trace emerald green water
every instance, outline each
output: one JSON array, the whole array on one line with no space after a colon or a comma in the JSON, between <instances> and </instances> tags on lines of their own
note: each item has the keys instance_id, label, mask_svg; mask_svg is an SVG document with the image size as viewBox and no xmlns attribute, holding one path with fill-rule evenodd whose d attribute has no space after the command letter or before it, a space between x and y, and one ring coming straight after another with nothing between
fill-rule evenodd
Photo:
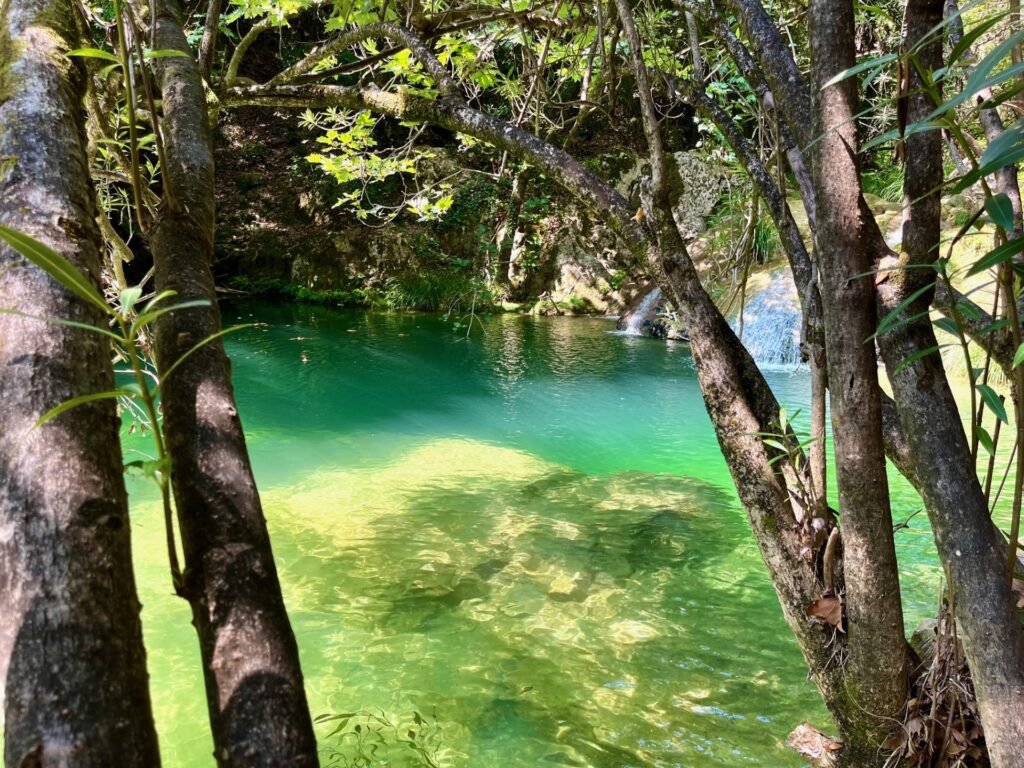
<instances>
[{"instance_id":1,"label":"emerald green water","mask_svg":"<svg viewBox=\"0 0 1024 768\"><path fill-rule=\"evenodd\" d=\"M417 711L430 721L430 746L440 765L478 768L553 765L625 768L802 764L782 746L788 731L802 720L828 722L781 614L716 444L685 346L614 335L607 320L505 316L489 318L465 341L437 317L237 305L227 321L267 323L230 337L236 389L292 621L297 633L313 715L380 709L406 726ZM212 765L197 647L186 604L171 596L159 516L148 488L135 484L134 540L155 706L166 766ZM921 515L899 537L911 621L930 612L939 578ZM769 374L780 400L792 410L808 398L804 372ZM413 766L412 751L395 748L381 765ZM318 726L323 748L351 749L352 739L325 738L330 724ZM912 496L896 493L896 519L915 511Z\"/></svg>"}]
</instances>

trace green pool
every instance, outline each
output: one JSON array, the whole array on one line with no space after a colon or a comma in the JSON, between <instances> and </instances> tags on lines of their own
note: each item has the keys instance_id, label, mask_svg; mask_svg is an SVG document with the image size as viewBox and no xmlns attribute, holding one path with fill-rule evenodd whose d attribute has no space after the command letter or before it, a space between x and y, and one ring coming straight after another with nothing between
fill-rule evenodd
<instances>
[{"instance_id":1,"label":"green pool","mask_svg":"<svg viewBox=\"0 0 1024 768\"><path fill-rule=\"evenodd\" d=\"M326 764L361 765L359 754L377 750L370 765L529 768L546 765L634 768L688 766L801 765L782 745L789 730L805 718L825 725L827 718L784 623L715 441L685 346L616 335L604 319L486 317L466 340L439 317L239 304L229 308L227 321L264 323L230 338L237 393L293 624L298 637L313 715L374 712L318 725ZM186 604L171 596L159 517L150 489L133 481L135 548L157 721L167 767L212 765L197 647ZM939 571L928 553L928 530L921 514L899 535L911 622L933 610ZM783 371L770 374L771 385L791 411L808 397L806 373ZM917 509L911 496L897 493L897 519ZM368 739L370 724L388 732Z\"/></svg>"}]
</instances>

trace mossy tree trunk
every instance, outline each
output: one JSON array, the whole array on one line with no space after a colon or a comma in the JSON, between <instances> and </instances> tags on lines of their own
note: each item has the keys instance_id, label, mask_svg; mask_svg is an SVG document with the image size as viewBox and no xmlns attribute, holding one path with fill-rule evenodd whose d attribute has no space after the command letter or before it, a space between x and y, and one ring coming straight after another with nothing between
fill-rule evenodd
<instances>
[{"instance_id":1,"label":"mossy tree trunk","mask_svg":"<svg viewBox=\"0 0 1024 768\"><path fill-rule=\"evenodd\" d=\"M5 312L0 314L0 674L3 687L6 766L158 766L160 762L150 703L137 595L131 563L130 528L114 402L106 400L74 408L34 431L32 426L42 414L70 398L114 389L110 345L99 334ZM100 264L98 232L81 120L85 72L64 54L80 45L74 4L60 0L9 0L0 7L0 223L43 241L96 281ZM7 247L0 247L0 309L100 326L106 318Z\"/></svg>"},{"instance_id":2,"label":"mossy tree trunk","mask_svg":"<svg viewBox=\"0 0 1024 768\"><path fill-rule=\"evenodd\" d=\"M183 594L191 604L202 655L216 759L220 766L314 766L319 762L295 640L285 608L266 524L254 479L231 382L230 364L218 339L188 357L163 384L162 395L167 442L172 464L172 485L180 522L185 562ZM162 168L167 193L150 232L157 291L176 290L178 300L206 299L211 306L167 314L158 323L155 342L159 370L168 370L182 354L222 329L212 273L214 222L214 171L211 135L202 79L183 32L183 8L177 0L156 0L152 25L156 48L186 51L189 56L159 58L158 75L163 104L166 167Z\"/></svg>"}]
</instances>

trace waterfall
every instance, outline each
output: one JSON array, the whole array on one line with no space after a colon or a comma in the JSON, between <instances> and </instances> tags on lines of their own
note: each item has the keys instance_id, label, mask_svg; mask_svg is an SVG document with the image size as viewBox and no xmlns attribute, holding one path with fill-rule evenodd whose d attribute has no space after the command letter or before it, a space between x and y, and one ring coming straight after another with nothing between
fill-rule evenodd
<instances>
[{"instance_id":1,"label":"waterfall","mask_svg":"<svg viewBox=\"0 0 1024 768\"><path fill-rule=\"evenodd\" d=\"M661 288L654 287L646 294L638 304L631 308L619 321L618 328L621 333L629 335L651 335L650 327L655 319L655 310L662 297Z\"/></svg>"},{"instance_id":2,"label":"waterfall","mask_svg":"<svg viewBox=\"0 0 1024 768\"><path fill-rule=\"evenodd\" d=\"M769 283L765 288L748 293L743 312L742 341L759 365L766 368L795 368L801 364L799 348L802 316L794 283L788 270L781 270L771 274ZM734 330L740 332L738 319L732 322Z\"/></svg>"}]
</instances>

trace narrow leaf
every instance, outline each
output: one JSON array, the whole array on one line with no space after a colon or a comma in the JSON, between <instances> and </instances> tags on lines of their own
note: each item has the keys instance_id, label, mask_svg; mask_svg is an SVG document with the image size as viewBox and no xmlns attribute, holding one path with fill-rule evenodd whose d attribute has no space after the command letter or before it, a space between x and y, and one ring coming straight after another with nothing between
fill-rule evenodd
<instances>
[{"instance_id":1,"label":"narrow leaf","mask_svg":"<svg viewBox=\"0 0 1024 768\"><path fill-rule=\"evenodd\" d=\"M880 337L896 326L904 320L901 316L905 310L915 302L919 298L934 287L934 282L929 282L914 292L904 300L884 317L879 324L876 332L871 338ZM907 318L906 321L908 321L913 318Z\"/></svg>"},{"instance_id":2,"label":"narrow leaf","mask_svg":"<svg viewBox=\"0 0 1024 768\"><path fill-rule=\"evenodd\" d=\"M207 300L193 300L163 307L155 310L148 310L140 314L136 319L132 326L132 332L136 331L151 324L160 317L166 314L177 310L201 307L209 307L211 303Z\"/></svg>"},{"instance_id":3,"label":"narrow leaf","mask_svg":"<svg viewBox=\"0 0 1024 768\"><path fill-rule=\"evenodd\" d=\"M101 309L106 315L113 313L102 296L87 277L64 257L48 246L23 233L0 225L0 239L6 242L16 251L48 274L64 287L86 301Z\"/></svg>"},{"instance_id":4,"label":"narrow leaf","mask_svg":"<svg viewBox=\"0 0 1024 768\"><path fill-rule=\"evenodd\" d=\"M892 62L898 58L896 53L892 53L881 56L869 58L853 66L842 71L829 80L822 86L822 90L868 70L879 69Z\"/></svg>"},{"instance_id":5,"label":"narrow leaf","mask_svg":"<svg viewBox=\"0 0 1024 768\"><path fill-rule=\"evenodd\" d=\"M942 346L936 345L916 352L904 359L896 368L893 373L894 377L906 368L927 356L939 351Z\"/></svg>"},{"instance_id":6,"label":"narrow leaf","mask_svg":"<svg viewBox=\"0 0 1024 768\"><path fill-rule=\"evenodd\" d=\"M118 58L113 54L104 50L96 48L80 48L69 51L66 55L70 57L96 58L120 64Z\"/></svg>"},{"instance_id":7,"label":"narrow leaf","mask_svg":"<svg viewBox=\"0 0 1024 768\"><path fill-rule=\"evenodd\" d=\"M160 387L167 379L184 361L194 353L211 342L228 334L250 327L254 327L254 324L245 324L225 329L202 340L195 345L178 358L170 368L160 376Z\"/></svg>"},{"instance_id":8,"label":"narrow leaf","mask_svg":"<svg viewBox=\"0 0 1024 768\"><path fill-rule=\"evenodd\" d=\"M121 390L115 390L84 395L73 398L63 402L54 408L48 411L35 422L32 429L39 428L59 415L80 405L106 399L116 399L125 393Z\"/></svg>"},{"instance_id":9,"label":"narrow leaf","mask_svg":"<svg viewBox=\"0 0 1024 768\"><path fill-rule=\"evenodd\" d=\"M995 450L994 442L988 431L982 426L978 425L976 428L976 433L979 441L990 455L995 455Z\"/></svg>"},{"instance_id":10,"label":"narrow leaf","mask_svg":"<svg viewBox=\"0 0 1024 768\"><path fill-rule=\"evenodd\" d=\"M1004 423L1008 423L1008 419L1004 404L1002 400L999 396L989 385L979 383L976 387L984 402L989 409L995 414L998 419Z\"/></svg>"},{"instance_id":11,"label":"narrow leaf","mask_svg":"<svg viewBox=\"0 0 1024 768\"><path fill-rule=\"evenodd\" d=\"M121 313L125 315L129 314L142 294L142 286L134 286L122 290L119 297L119 305Z\"/></svg>"},{"instance_id":12,"label":"narrow leaf","mask_svg":"<svg viewBox=\"0 0 1024 768\"><path fill-rule=\"evenodd\" d=\"M933 320L933 325L934 325L947 333L959 337L959 329L955 321L952 318L944 317Z\"/></svg>"},{"instance_id":13,"label":"narrow leaf","mask_svg":"<svg viewBox=\"0 0 1024 768\"><path fill-rule=\"evenodd\" d=\"M146 59L183 57L189 59L189 54L176 49L161 49L157 50L146 51L144 55Z\"/></svg>"},{"instance_id":14,"label":"narrow leaf","mask_svg":"<svg viewBox=\"0 0 1024 768\"><path fill-rule=\"evenodd\" d=\"M972 276L989 269L1000 265L1012 259L1019 253L1024 250L1024 238L1015 238L992 250L973 264L968 271L968 276Z\"/></svg>"}]
</instances>

